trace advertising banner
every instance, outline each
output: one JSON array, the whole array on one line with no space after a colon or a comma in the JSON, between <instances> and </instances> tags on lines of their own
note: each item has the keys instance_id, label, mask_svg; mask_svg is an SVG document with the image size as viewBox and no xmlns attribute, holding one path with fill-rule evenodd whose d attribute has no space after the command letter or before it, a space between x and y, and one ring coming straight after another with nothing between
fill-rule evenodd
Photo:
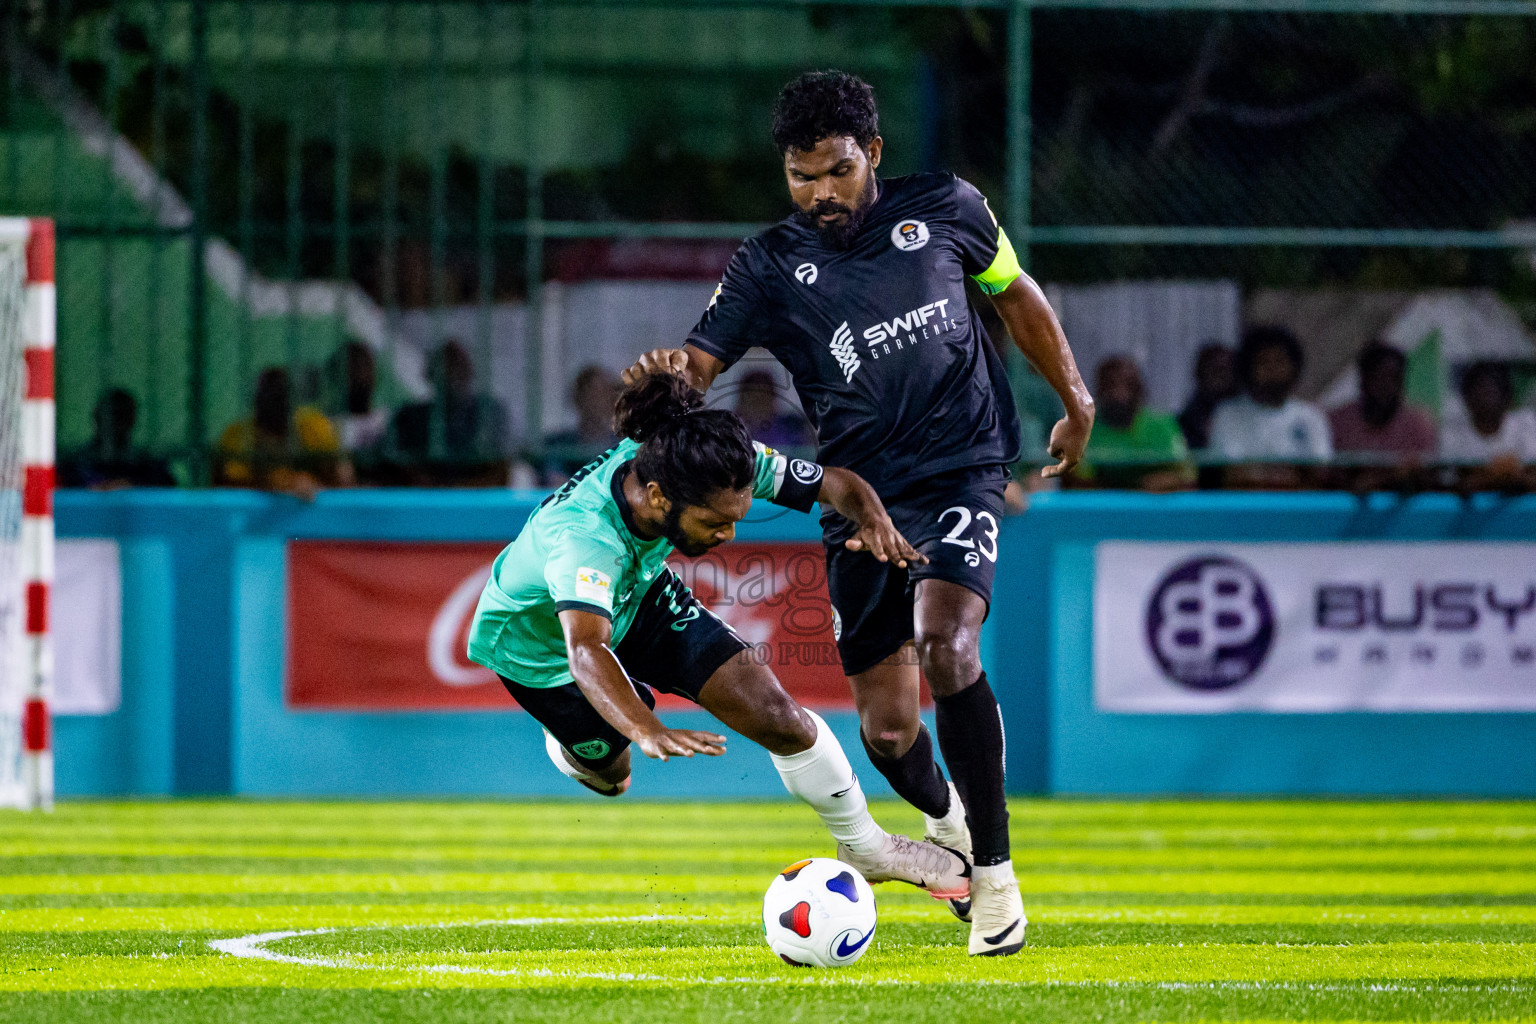
<instances>
[{"instance_id":1,"label":"advertising banner","mask_svg":"<svg viewBox=\"0 0 1536 1024\"><path fill-rule=\"evenodd\" d=\"M1105 542L1096 547L1093 626L1094 705L1100 711L1129 713L1308 712L1367 711L1420 712L1536 711L1536 544L1465 543L1286 543L1214 544Z\"/></svg>"},{"instance_id":2,"label":"advertising banner","mask_svg":"<svg viewBox=\"0 0 1536 1024\"><path fill-rule=\"evenodd\" d=\"M119 547L115 540L95 538L58 540L55 550L55 576L52 590L55 670L54 691L50 709L57 715L107 715L116 711L121 703L122 591Z\"/></svg>"},{"instance_id":3,"label":"advertising banner","mask_svg":"<svg viewBox=\"0 0 1536 1024\"><path fill-rule=\"evenodd\" d=\"M466 660L467 630L477 601L501 545L470 543L388 543L298 540L288 545L288 643L287 704L294 708L373 710L476 709L514 710L516 706L491 672ZM836 654L821 545L799 544L733 544L699 559L673 558L673 567L707 607L724 619L753 647L753 656L772 669L795 698L814 708L852 707ZM682 699L660 695L664 706L692 706Z\"/></svg>"}]
</instances>

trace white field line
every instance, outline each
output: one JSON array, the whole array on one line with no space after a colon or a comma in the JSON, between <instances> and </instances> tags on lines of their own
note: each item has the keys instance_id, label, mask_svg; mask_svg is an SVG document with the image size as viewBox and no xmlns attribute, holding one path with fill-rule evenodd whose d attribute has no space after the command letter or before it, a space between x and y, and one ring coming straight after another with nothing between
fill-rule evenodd
<instances>
[{"instance_id":1,"label":"white field line","mask_svg":"<svg viewBox=\"0 0 1536 1024\"><path fill-rule=\"evenodd\" d=\"M561 971L544 968L519 968L505 969L446 964L401 967L357 961L346 957L307 957L281 953L265 948L268 942L347 931L576 924L694 921L704 918L684 915L638 915L578 918L532 917L406 925L356 926L262 932L209 942L212 949L237 957L302 966L352 970L526 978L586 979L610 981L653 981L695 985L808 983L821 985L890 986L923 984L906 979L867 979L839 974L807 973L790 976L744 977L667 976L635 972ZM1498 980L1482 984L1465 983L1421 985L1386 982L1265 982L1247 981L1149 982L1114 980L1023 980L982 978L963 982L972 985L1055 988L1126 988L1171 991L1246 991L1349 992L1358 991L1417 994L1452 991L1465 992L1536 991L1536 983Z\"/></svg>"},{"instance_id":2,"label":"white field line","mask_svg":"<svg viewBox=\"0 0 1536 1024\"><path fill-rule=\"evenodd\" d=\"M548 969L506 969L480 968L458 965L426 965L408 968L396 968L385 965L364 963L347 958L306 957L280 953L266 948L266 943L292 938L334 933L340 931L471 927L480 926L534 926L550 924L566 924L696 920L678 915L639 915L584 918L518 918L410 925L355 926L266 932L209 942L212 948L233 956L296 965L361 970L400 970L447 974L451 973L514 977L543 977L578 978L619 981L647 980L666 981L664 976L622 972L558 972Z\"/></svg>"}]
</instances>

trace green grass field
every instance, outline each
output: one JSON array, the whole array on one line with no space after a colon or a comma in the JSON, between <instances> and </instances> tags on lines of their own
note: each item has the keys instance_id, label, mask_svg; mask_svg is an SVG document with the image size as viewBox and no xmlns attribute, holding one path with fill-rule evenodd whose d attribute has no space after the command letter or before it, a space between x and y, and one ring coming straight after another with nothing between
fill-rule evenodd
<instances>
[{"instance_id":1,"label":"green grass field","mask_svg":"<svg viewBox=\"0 0 1536 1024\"><path fill-rule=\"evenodd\" d=\"M831 848L811 813L795 803L607 803L592 799L558 803L134 803L62 805L52 816L0 814L0 1021L564 1021L581 1022L761 1021L1536 1020L1536 804L1015 801L1015 856L1031 921L1026 949L1014 958L968 959L961 925L916 890L880 886L881 926L867 957L843 971L794 970L775 960L761 941L758 898L779 866ZM889 803L875 809L888 828L916 829L916 812Z\"/></svg>"}]
</instances>

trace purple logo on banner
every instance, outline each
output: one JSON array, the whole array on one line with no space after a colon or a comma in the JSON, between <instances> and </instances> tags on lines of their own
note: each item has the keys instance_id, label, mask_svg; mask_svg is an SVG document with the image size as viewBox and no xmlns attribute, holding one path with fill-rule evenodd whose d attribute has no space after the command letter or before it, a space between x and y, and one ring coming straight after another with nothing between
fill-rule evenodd
<instances>
[{"instance_id":1,"label":"purple logo on banner","mask_svg":"<svg viewBox=\"0 0 1536 1024\"><path fill-rule=\"evenodd\" d=\"M1182 686L1203 691L1224 690L1241 684L1259 670L1273 643L1275 628L1273 608L1260 577L1245 564L1225 557L1204 557L1181 562L1162 577L1147 607L1145 622L1148 645L1166 677Z\"/></svg>"}]
</instances>

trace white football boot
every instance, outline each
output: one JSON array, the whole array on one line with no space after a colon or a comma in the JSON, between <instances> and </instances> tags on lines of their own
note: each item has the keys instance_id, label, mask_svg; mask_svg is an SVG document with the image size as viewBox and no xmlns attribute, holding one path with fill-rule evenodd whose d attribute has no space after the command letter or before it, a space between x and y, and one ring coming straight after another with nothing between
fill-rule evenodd
<instances>
[{"instance_id":1,"label":"white football boot","mask_svg":"<svg viewBox=\"0 0 1536 1024\"><path fill-rule=\"evenodd\" d=\"M570 757L559 742L546 728L544 731L546 755L560 772L598 794L607 797L616 797L626 792L630 785L631 777L628 776L618 784L610 784L599 778L588 773Z\"/></svg>"},{"instance_id":2,"label":"white football boot","mask_svg":"<svg viewBox=\"0 0 1536 1024\"><path fill-rule=\"evenodd\" d=\"M972 956L998 956L1016 954L1022 947L1027 926L1018 885L1009 862L1004 872L980 868L970 881L973 913L968 949Z\"/></svg>"},{"instance_id":3,"label":"white football boot","mask_svg":"<svg viewBox=\"0 0 1536 1024\"><path fill-rule=\"evenodd\" d=\"M962 802L953 782L949 782L950 804L948 812L941 818L935 818L925 815L925 840L959 853L969 861L972 856L972 843ZM952 913L963 922L970 922L972 918L972 902L970 897L948 899L946 903Z\"/></svg>"},{"instance_id":4,"label":"white football boot","mask_svg":"<svg viewBox=\"0 0 1536 1024\"><path fill-rule=\"evenodd\" d=\"M915 841L904 835L886 834L883 848L871 855L859 855L840 843L837 849L837 859L858 869L870 883L889 881L903 881L925 889L936 899L945 900L963 898L970 892L971 863L958 853L927 842Z\"/></svg>"}]
</instances>

